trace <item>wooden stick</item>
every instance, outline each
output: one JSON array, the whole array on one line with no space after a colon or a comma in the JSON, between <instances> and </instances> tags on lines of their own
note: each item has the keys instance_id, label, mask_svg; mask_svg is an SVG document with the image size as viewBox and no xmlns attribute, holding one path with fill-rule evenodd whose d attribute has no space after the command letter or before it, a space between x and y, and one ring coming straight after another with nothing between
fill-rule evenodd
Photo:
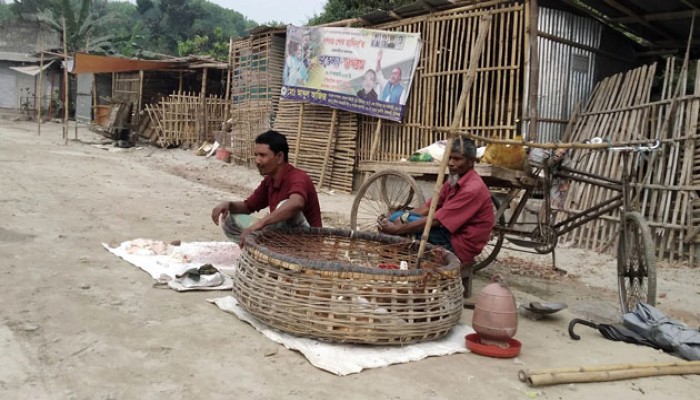
<instances>
[{"instance_id":1,"label":"wooden stick","mask_svg":"<svg viewBox=\"0 0 700 400\"><path fill-rule=\"evenodd\" d=\"M449 156L455 136L454 132L457 128L465 111L465 105L473 83L479 61L483 52L485 42L489 32L492 19L492 14L481 16L479 23L479 31L475 46L473 47L469 57L469 69L463 76L463 84L461 93L458 104L455 109L451 126L451 134L445 149L445 153L441 161L441 165L435 185L431 203L426 222L421 238L417 259L418 266L420 265L426 246L434 215L437 207L438 199L448 162Z\"/></svg>"},{"instance_id":2,"label":"wooden stick","mask_svg":"<svg viewBox=\"0 0 700 400\"><path fill-rule=\"evenodd\" d=\"M382 123L382 119L378 117L377 121L377 125L375 130L373 139L369 155L369 161L373 161L379 145ZM366 172L364 176L365 181L367 179L370 173Z\"/></svg>"},{"instance_id":3,"label":"wooden stick","mask_svg":"<svg viewBox=\"0 0 700 400\"><path fill-rule=\"evenodd\" d=\"M527 375L526 382L531 386L538 386L568 383L607 382L621 380L655 376L700 374L700 365L696 364L674 365L655 366L616 370L606 370L587 372L562 372L531 375Z\"/></svg>"},{"instance_id":4,"label":"wooden stick","mask_svg":"<svg viewBox=\"0 0 700 400\"><path fill-rule=\"evenodd\" d=\"M326 173L327 167L329 163L331 147L336 129L337 109L333 109L328 137L324 159L320 177L319 180L318 187L322 189Z\"/></svg>"},{"instance_id":5,"label":"wooden stick","mask_svg":"<svg viewBox=\"0 0 700 400\"><path fill-rule=\"evenodd\" d=\"M296 148L294 160L294 164L295 166L298 162L300 153L300 145L302 130L303 121L304 107L304 103L301 103L300 106L299 112L297 129L296 144Z\"/></svg>"},{"instance_id":6,"label":"wooden stick","mask_svg":"<svg viewBox=\"0 0 700 400\"><path fill-rule=\"evenodd\" d=\"M537 140L538 119L538 99L539 71L538 33L538 4L537 0L530 0L530 22L528 35L530 39L529 48L530 52L529 87L529 115L530 119L528 133L528 140L533 142Z\"/></svg>"},{"instance_id":7,"label":"wooden stick","mask_svg":"<svg viewBox=\"0 0 700 400\"><path fill-rule=\"evenodd\" d=\"M67 45L67 41L66 22L65 17L62 17L63 39L63 46L64 66L63 70L64 74L64 105L63 103L64 111L64 115L63 134L64 144L67 144L68 139L68 86L68 64Z\"/></svg>"},{"instance_id":8,"label":"wooden stick","mask_svg":"<svg viewBox=\"0 0 700 400\"><path fill-rule=\"evenodd\" d=\"M43 87L43 79L44 59L43 38L40 46L40 61L39 84L39 88L38 90L39 94L38 98L39 98L37 110L37 118L38 130L37 132L39 137L41 134L41 128L42 122L41 113L42 109Z\"/></svg>"}]
</instances>

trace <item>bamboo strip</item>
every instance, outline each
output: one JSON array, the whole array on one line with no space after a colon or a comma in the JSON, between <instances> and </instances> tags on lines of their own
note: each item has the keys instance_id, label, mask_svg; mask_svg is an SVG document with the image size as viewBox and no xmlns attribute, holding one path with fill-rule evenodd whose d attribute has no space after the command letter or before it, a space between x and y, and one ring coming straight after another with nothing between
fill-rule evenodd
<instances>
[{"instance_id":1,"label":"bamboo strip","mask_svg":"<svg viewBox=\"0 0 700 400\"><path fill-rule=\"evenodd\" d=\"M570 383L605 382L654 376L679 375L700 374L700 365L679 365L675 366L669 366L637 368L622 370L599 371L589 372L570 372L530 375L527 376L527 383L531 386L537 386Z\"/></svg>"}]
</instances>

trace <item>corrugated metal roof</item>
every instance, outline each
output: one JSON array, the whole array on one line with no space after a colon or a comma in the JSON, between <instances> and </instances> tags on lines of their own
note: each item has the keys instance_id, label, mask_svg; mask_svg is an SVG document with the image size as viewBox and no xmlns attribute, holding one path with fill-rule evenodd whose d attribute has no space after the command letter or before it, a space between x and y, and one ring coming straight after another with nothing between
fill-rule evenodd
<instances>
[{"instance_id":1,"label":"corrugated metal roof","mask_svg":"<svg viewBox=\"0 0 700 400\"><path fill-rule=\"evenodd\" d=\"M564 0L564 2L584 13L595 16L602 22L619 30L626 30L648 42L645 47L652 49L672 49L681 50L686 48L694 12L700 19L700 0L580 0ZM697 49L700 44L700 21L696 21L692 34L692 46ZM584 7L579 3L584 3Z\"/></svg>"}]
</instances>

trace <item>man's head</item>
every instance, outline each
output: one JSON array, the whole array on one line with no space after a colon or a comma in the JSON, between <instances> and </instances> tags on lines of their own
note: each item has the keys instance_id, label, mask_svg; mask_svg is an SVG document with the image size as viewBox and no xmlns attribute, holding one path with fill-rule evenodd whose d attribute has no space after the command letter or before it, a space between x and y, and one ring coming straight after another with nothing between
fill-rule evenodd
<instances>
[{"instance_id":1,"label":"man's head","mask_svg":"<svg viewBox=\"0 0 700 400\"><path fill-rule=\"evenodd\" d=\"M261 175L268 175L275 174L281 166L288 162L289 147L285 136L274 130L270 130L257 136L255 140L255 157L256 165Z\"/></svg>"},{"instance_id":2,"label":"man's head","mask_svg":"<svg viewBox=\"0 0 700 400\"><path fill-rule=\"evenodd\" d=\"M454 140L448 162L449 172L452 175L462 176L463 175L473 168L476 158L476 147L474 143L471 139L459 138Z\"/></svg>"},{"instance_id":3,"label":"man's head","mask_svg":"<svg viewBox=\"0 0 700 400\"><path fill-rule=\"evenodd\" d=\"M377 79L376 77L376 73L373 69L368 69L364 75L363 80L363 87L364 91L368 93L375 87Z\"/></svg>"},{"instance_id":4,"label":"man's head","mask_svg":"<svg viewBox=\"0 0 700 400\"><path fill-rule=\"evenodd\" d=\"M391 74L390 81L392 85L395 85L399 83L401 79L401 69L397 67L392 69Z\"/></svg>"}]
</instances>

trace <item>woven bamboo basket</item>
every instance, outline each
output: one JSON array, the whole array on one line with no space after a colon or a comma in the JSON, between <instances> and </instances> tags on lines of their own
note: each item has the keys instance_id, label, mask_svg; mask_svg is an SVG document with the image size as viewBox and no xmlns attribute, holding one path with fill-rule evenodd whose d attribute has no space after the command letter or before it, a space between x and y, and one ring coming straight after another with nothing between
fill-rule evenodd
<instances>
[{"instance_id":1,"label":"woven bamboo basket","mask_svg":"<svg viewBox=\"0 0 700 400\"><path fill-rule=\"evenodd\" d=\"M327 341L379 345L401 345L438 338L450 332L461 316L463 288L460 273L460 263L457 256L429 244L418 269L416 257L419 243L395 236L328 228L291 228L287 229L270 229L256 232L247 237L233 282L233 292L242 307L267 325L289 333ZM408 264L408 269L398 269L402 260Z\"/></svg>"}]
</instances>

